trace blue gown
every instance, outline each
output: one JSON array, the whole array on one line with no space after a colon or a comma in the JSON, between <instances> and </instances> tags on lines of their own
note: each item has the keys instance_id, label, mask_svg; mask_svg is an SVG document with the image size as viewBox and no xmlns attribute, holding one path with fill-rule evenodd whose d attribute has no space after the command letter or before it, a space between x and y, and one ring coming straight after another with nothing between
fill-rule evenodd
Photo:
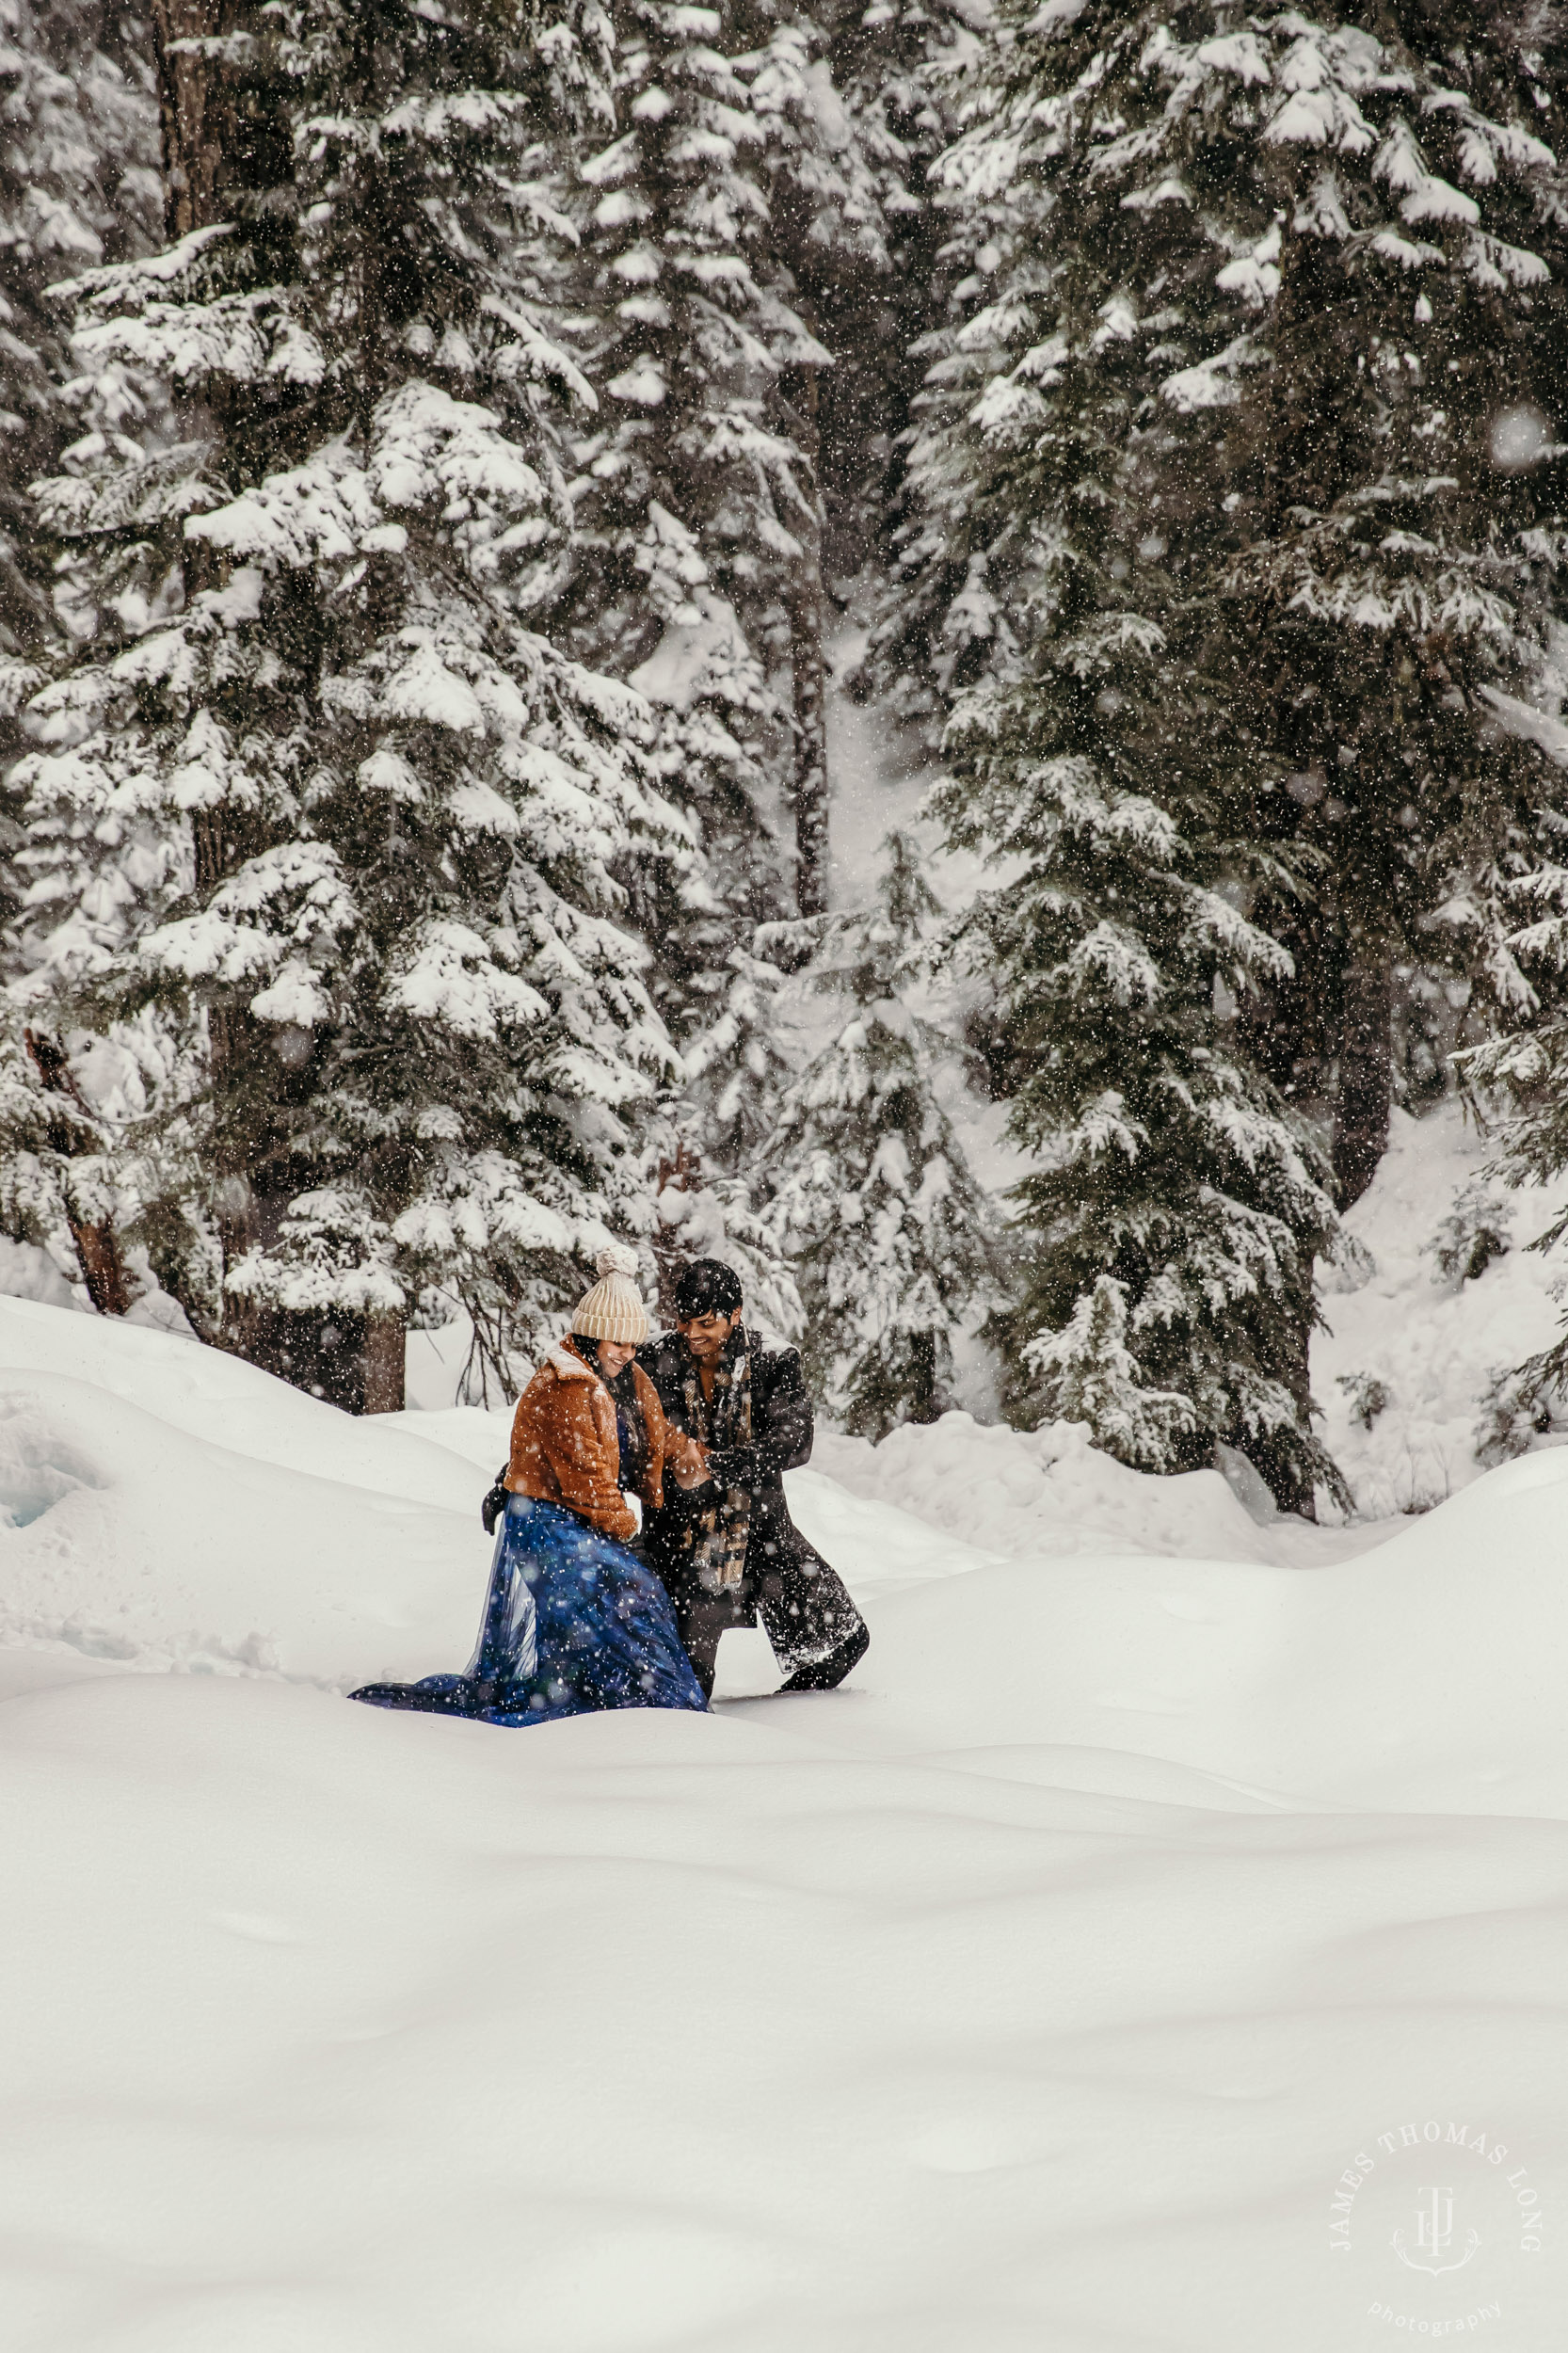
<instances>
[{"instance_id":1,"label":"blue gown","mask_svg":"<svg viewBox=\"0 0 1568 2353\"><path fill-rule=\"evenodd\" d=\"M370 1705L460 1716L509 1727L552 1721L598 1709L633 1707L706 1708L706 1701L678 1634L674 1612L661 1582L630 1551L561 1505L513 1495L500 1527L476 1650L463 1675L433 1674L413 1685L380 1684L364 1687L350 1695Z\"/></svg>"}]
</instances>

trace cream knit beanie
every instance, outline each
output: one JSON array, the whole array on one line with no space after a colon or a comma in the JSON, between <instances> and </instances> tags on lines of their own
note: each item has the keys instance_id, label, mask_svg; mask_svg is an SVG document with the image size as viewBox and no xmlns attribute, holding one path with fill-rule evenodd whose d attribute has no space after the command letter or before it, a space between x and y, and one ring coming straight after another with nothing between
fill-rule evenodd
<instances>
[{"instance_id":1,"label":"cream knit beanie","mask_svg":"<svg viewBox=\"0 0 1568 2353\"><path fill-rule=\"evenodd\" d=\"M599 1253L594 1263L600 1279L581 1300L573 1314L571 1330L582 1337L638 1346L649 1337L649 1324L643 1300L634 1284L638 1262L634 1250L619 1243Z\"/></svg>"}]
</instances>

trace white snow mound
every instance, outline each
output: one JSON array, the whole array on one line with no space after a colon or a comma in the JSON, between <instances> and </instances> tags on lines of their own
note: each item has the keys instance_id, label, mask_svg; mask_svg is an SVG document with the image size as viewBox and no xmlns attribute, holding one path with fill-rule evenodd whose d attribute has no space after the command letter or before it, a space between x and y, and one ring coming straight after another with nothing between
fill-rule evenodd
<instances>
[{"instance_id":1,"label":"white snow mound","mask_svg":"<svg viewBox=\"0 0 1568 2353\"><path fill-rule=\"evenodd\" d=\"M194 1343L26 1302L0 1301L0 1868L8 1901L0 1958L0 2346L23 2353L1320 2353L1472 2331L1510 2353L1554 2353L1565 2297L1560 2232L1529 2248L1527 2197L1560 2212L1568 1787L1567 1454L1517 1461L1356 1560L1240 1558L1250 1524L1223 1481L1137 1481L1059 1434L1009 1446L957 1417L874 1451L835 1444L790 1487L802 1520L864 1600L873 1647L839 1693L722 1701L710 1717L632 1711L512 1732L353 1707L335 1686L463 1662L488 1562L475 1512L506 1417L455 1411L356 1423ZM1403 2264L1433 2179L1449 2185L1464 2270L1439 2278Z\"/></svg>"}]
</instances>

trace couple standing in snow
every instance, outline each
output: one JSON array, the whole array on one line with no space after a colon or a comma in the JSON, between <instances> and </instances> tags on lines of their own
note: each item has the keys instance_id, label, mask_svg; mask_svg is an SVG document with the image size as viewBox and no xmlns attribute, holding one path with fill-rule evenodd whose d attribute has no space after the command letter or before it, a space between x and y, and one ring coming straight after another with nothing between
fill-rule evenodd
<instances>
[{"instance_id":1,"label":"couple standing in snow","mask_svg":"<svg viewBox=\"0 0 1568 2353\"><path fill-rule=\"evenodd\" d=\"M742 1321L743 1292L732 1269L708 1258L687 1267L675 1288L676 1328L653 1340L628 1248L600 1254L598 1281L577 1306L569 1332L534 1376L516 1411L509 1461L486 1513L501 1521L477 1649L464 1675L433 1675L413 1686L369 1685L353 1696L376 1705L463 1715L510 1726L625 1705L703 1709L712 1691L718 1642L726 1626L762 1623L792 1690L833 1688L866 1652L870 1637L841 1581L792 1524L781 1475L809 1459L814 1420L798 1352L760 1350Z\"/></svg>"}]
</instances>

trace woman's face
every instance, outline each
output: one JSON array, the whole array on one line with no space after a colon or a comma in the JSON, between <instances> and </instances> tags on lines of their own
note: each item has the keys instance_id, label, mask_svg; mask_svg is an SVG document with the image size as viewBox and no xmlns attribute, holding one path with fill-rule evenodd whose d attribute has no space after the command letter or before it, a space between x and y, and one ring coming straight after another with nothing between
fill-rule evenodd
<instances>
[{"instance_id":1,"label":"woman's face","mask_svg":"<svg viewBox=\"0 0 1568 2353\"><path fill-rule=\"evenodd\" d=\"M612 1379L618 1375L632 1360L635 1352L632 1344L615 1342L601 1339L598 1344L598 1360L602 1370Z\"/></svg>"}]
</instances>

